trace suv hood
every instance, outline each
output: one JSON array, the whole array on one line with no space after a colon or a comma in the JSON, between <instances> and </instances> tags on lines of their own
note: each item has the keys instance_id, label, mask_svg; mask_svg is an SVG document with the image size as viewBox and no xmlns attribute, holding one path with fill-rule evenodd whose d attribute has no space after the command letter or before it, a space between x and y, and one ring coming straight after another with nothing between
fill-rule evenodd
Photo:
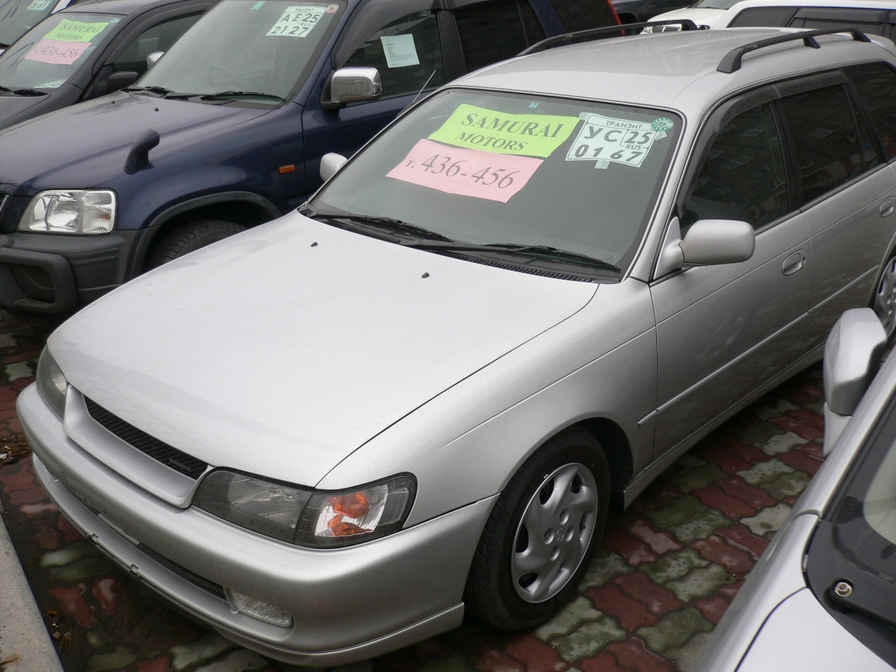
<instances>
[{"instance_id":1,"label":"suv hood","mask_svg":"<svg viewBox=\"0 0 896 672\"><path fill-rule=\"evenodd\" d=\"M0 131L0 183L16 185L13 195L30 196L35 190L50 188L83 188L100 186L123 174L124 163L131 146L148 129L158 130L162 141L150 154L150 162L170 151L182 151L195 139L206 139L217 132L268 113L270 109L251 109L229 105L204 104L180 100L169 100L146 95L121 92L56 111ZM36 153L35 147L47 148Z\"/></svg>"},{"instance_id":2,"label":"suv hood","mask_svg":"<svg viewBox=\"0 0 896 672\"><path fill-rule=\"evenodd\" d=\"M540 277L416 250L324 225L294 213L163 266L106 296L74 316L49 339L49 347L72 386L130 424L214 466L224 466L312 487L354 450L446 389L580 310L595 295L595 284Z\"/></svg>"}]
</instances>

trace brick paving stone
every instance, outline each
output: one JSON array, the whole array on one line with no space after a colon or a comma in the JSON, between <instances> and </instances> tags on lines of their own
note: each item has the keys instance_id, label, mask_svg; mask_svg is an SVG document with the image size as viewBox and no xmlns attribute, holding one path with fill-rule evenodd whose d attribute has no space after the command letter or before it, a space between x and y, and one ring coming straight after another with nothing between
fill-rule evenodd
<instances>
[{"instance_id":1,"label":"brick paving stone","mask_svg":"<svg viewBox=\"0 0 896 672\"><path fill-rule=\"evenodd\" d=\"M711 597L697 601L693 604L703 615L708 620L717 625L729 606L729 602L717 593Z\"/></svg>"},{"instance_id":2,"label":"brick paving stone","mask_svg":"<svg viewBox=\"0 0 896 672\"><path fill-rule=\"evenodd\" d=\"M719 510L729 519L736 522L744 517L755 515L757 509L751 506L744 500L724 492L718 485L712 484L694 491L691 493L696 497L704 504L708 506Z\"/></svg>"},{"instance_id":3,"label":"brick paving stone","mask_svg":"<svg viewBox=\"0 0 896 672\"><path fill-rule=\"evenodd\" d=\"M695 497L690 494L669 502L655 511L650 511L646 514L657 527L668 530L684 523L696 515L708 511L709 507L705 506Z\"/></svg>"},{"instance_id":4,"label":"brick paving stone","mask_svg":"<svg viewBox=\"0 0 896 672\"><path fill-rule=\"evenodd\" d=\"M771 419L797 410L799 407L784 398L775 398L770 396L766 398L764 403L760 402L751 407L750 411L762 421L767 421Z\"/></svg>"},{"instance_id":5,"label":"brick paving stone","mask_svg":"<svg viewBox=\"0 0 896 672\"><path fill-rule=\"evenodd\" d=\"M785 430L793 432L804 438L811 440L822 440L824 433L823 427L816 426L791 417L782 417L772 420L775 424Z\"/></svg>"},{"instance_id":6,"label":"brick paving stone","mask_svg":"<svg viewBox=\"0 0 896 672\"><path fill-rule=\"evenodd\" d=\"M667 555L655 562L644 565L640 568L651 580L660 585L664 585L670 581L682 578L695 568L708 566L709 562L693 549L689 548Z\"/></svg>"},{"instance_id":7,"label":"brick paving stone","mask_svg":"<svg viewBox=\"0 0 896 672\"><path fill-rule=\"evenodd\" d=\"M651 528L647 522L641 519L636 519L626 530L633 536L648 544L653 552L660 555L669 551L681 550L682 545L675 540L672 536L665 532L659 532Z\"/></svg>"},{"instance_id":8,"label":"brick paving stone","mask_svg":"<svg viewBox=\"0 0 896 672\"><path fill-rule=\"evenodd\" d=\"M699 598L707 598L717 591L719 587L736 579L720 565L712 563L705 567L696 568L680 579L669 581L665 586L668 590L672 591L679 600L684 603L689 603Z\"/></svg>"},{"instance_id":9,"label":"brick paving stone","mask_svg":"<svg viewBox=\"0 0 896 672\"><path fill-rule=\"evenodd\" d=\"M526 667L527 672L566 672L570 667L568 663L561 659L558 651L552 647L542 642L531 635L525 635L519 637L504 648L505 653L522 662Z\"/></svg>"},{"instance_id":10,"label":"brick paving stone","mask_svg":"<svg viewBox=\"0 0 896 672\"><path fill-rule=\"evenodd\" d=\"M591 566L586 573L580 585L580 590L584 590L591 587L598 587L606 584L615 577L633 572L636 569L631 565L620 555L616 553L607 552L603 555L600 555L593 561ZM603 545L601 550L605 550L605 545Z\"/></svg>"},{"instance_id":11,"label":"brick paving stone","mask_svg":"<svg viewBox=\"0 0 896 672\"><path fill-rule=\"evenodd\" d=\"M547 641L562 635L567 635L585 622L599 619L604 615L595 608L591 601L584 597L579 597L563 608L560 612L537 628L533 632L540 640Z\"/></svg>"},{"instance_id":12,"label":"brick paving stone","mask_svg":"<svg viewBox=\"0 0 896 672\"><path fill-rule=\"evenodd\" d=\"M640 572L621 576L615 578L615 583L628 595L643 603L652 614L660 616L670 611L679 609L682 605L670 591L654 582L646 575Z\"/></svg>"},{"instance_id":13,"label":"brick paving stone","mask_svg":"<svg viewBox=\"0 0 896 672\"><path fill-rule=\"evenodd\" d=\"M742 519L740 522L747 527L757 536L763 536L770 540L772 535L776 532L789 514L792 507L785 504L778 504L778 505L764 509L755 516L751 518Z\"/></svg>"},{"instance_id":14,"label":"brick paving stone","mask_svg":"<svg viewBox=\"0 0 896 672\"><path fill-rule=\"evenodd\" d=\"M691 546L706 559L724 567L729 574L742 578L751 570L757 560L747 551L735 547L728 543L725 538L717 534L713 534L705 539L694 542Z\"/></svg>"},{"instance_id":15,"label":"brick paving stone","mask_svg":"<svg viewBox=\"0 0 896 672\"><path fill-rule=\"evenodd\" d=\"M226 651L236 647L235 644L217 634L208 634L195 641L185 644L179 644L169 648L169 653L173 656L171 662L171 671L176 672L183 672L189 668L212 661Z\"/></svg>"},{"instance_id":16,"label":"brick paving stone","mask_svg":"<svg viewBox=\"0 0 896 672\"><path fill-rule=\"evenodd\" d=\"M764 484L760 487L767 492L774 498L778 500L795 497L802 493L810 481L810 475L800 471L796 471L792 473L781 475L772 482Z\"/></svg>"},{"instance_id":17,"label":"brick paving stone","mask_svg":"<svg viewBox=\"0 0 896 672\"><path fill-rule=\"evenodd\" d=\"M629 565L636 567L645 562L652 562L658 557L652 551L649 545L640 540L633 537L621 529L617 529L610 532L603 538L602 545L618 554L622 556Z\"/></svg>"},{"instance_id":18,"label":"brick paving stone","mask_svg":"<svg viewBox=\"0 0 896 672\"><path fill-rule=\"evenodd\" d=\"M122 645L118 645L113 652L96 654L89 660L88 669L92 672L102 672L120 669L135 662L137 655Z\"/></svg>"},{"instance_id":19,"label":"brick paving stone","mask_svg":"<svg viewBox=\"0 0 896 672\"><path fill-rule=\"evenodd\" d=\"M809 451L799 450L795 450L778 456L781 461L797 470L807 473L810 477L814 476L823 463L822 459L810 455Z\"/></svg>"},{"instance_id":20,"label":"brick paving stone","mask_svg":"<svg viewBox=\"0 0 896 672\"><path fill-rule=\"evenodd\" d=\"M572 664L578 661L595 655L602 649L612 642L624 640L628 634L619 625L616 620L608 616L605 616L599 620L585 623L575 630L568 636L555 638L551 643L559 652L563 659Z\"/></svg>"},{"instance_id":21,"label":"brick paving stone","mask_svg":"<svg viewBox=\"0 0 896 672\"><path fill-rule=\"evenodd\" d=\"M774 480L780 475L793 473L794 469L776 458L773 458L765 462L760 462L755 464L748 469L737 472L737 475L744 479L749 484L758 487Z\"/></svg>"},{"instance_id":22,"label":"brick paving stone","mask_svg":"<svg viewBox=\"0 0 896 672\"><path fill-rule=\"evenodd\" d=\"M526 672L526 667L519 661L499 651L493 650L489 650L482 653L476 660L474 667L478 672Z\"/></svg>"},{"instance_id":23,"label":"brick paving stone","mask_svg":"<svg viewBox=\"0 0 896 672\"><path fill-rule=\"evenodd\" d=\"M585 593L599 610L615 618L626 631L634 631L641 627L656 624L659 618L649 611L645 603L637 600L625 594L618 584L611 583L599 588L592 588Z\"/></svg>"},{"instance_id":24,"label":"brick paving stone","mask_svg":"<svg viewBox=\"0 0 896 672\"><path fill-rule=\"evenodd\" d=\"M733 525L734 521L726 517L722 511L707 507L707 510L700 512L671 530L682 544L688 545L699 539L704 539L721 528Z\"/></svg>"},{"instance_id":25,"label":"brick paving stone","mask_svg":"<svg viewBox=\"0 0 896 672\"><path fill-rule=\"evenodd\" d=\"M731 527L719 530L717 534L724 537L732 546L746 551L757 561L769 543L769 540L754 534L743 525L739 524Z\"/></svg>"},{"instance_id":26,"label":"brick paving stone","mask_svg":"<svg viewBox=\"0 0 896 672\"><path fill-rule=\"evenodd\" d=\"M635 636L624 641L611 644L606 649L612 653L623 668L640 672L670 672L672 669L668 662L661 657L647 650L643 641Z\"/></svg>"},{"instance_id":27,"label":"brick paving stone","mask_svg":"<svg viewBox=\"0 0 896 672\"><path fill-rule=\"evenodd\" d=\"M718 465L700 460L703 464L691 468L682 474L670 478L683 493L691 493L695 490L705 487L711 484L715 481L725 476L727 472L723 471Z\"/></svg>"},{"instance_id":28,"label":"brick paving stone","mask_svg":"<svg viewBox=\"0 0 896 672\"><path fill-rule=\"evenodd\" d=\"M771 422L766 422L745 429L738 433L737 437L742 443L753 446L760 445L767 443L773 436L785 433L785 431Z\"/></svg>"},{"instance_id":29,"label":"brick paving stone","mask_svg":"<svg viewBox=\"0 0 896 672\"><path fill-rule=\"evenodd\" d=\"M616 658L607 650L604 650L592 657L581 661L579 666L583 672L627 672L624 668L620 667Z\"/></svg>"},{"instance_id":30,"label":"brick paving stone","mask_svg":"<svg viewBox=\"0 0 896 672\"><path fill-rule=\"evenodd\" d=\"M675 661L679 669L684 671L693 670L700 654L710 638L710 633L706 632L702 632L695 635L681 647L673 647L665 651L665 656Z\"/></svg>"},{"instance_id":31,"label":"brick paving stone","mask_svg":"<svg viewBox=\"0 0 896 672\"><path fill-rule=\"evenodd\" d=\"M770 497L768 493L755 486L749 484L739 476L732 476L716 482L715 485L728 494L743 500L751 507L757 510L763 508L774 505L776 501Z\"/></svg>"},{"instance_id":32,"label":"brick paving stone","mask_svg":"<svg viewBox=\"0 0 896 672\"><path fill-rule=\"evenodd\" d=\"M200 667L196 668L195 672L240 672L259 671L268 666L268 662L258 654L244 649L240 649L231 652L222 658ZM441 668L446 672L450 669L459 672L468 668L464 667L455 667L453 668Z\"/></svg>"},{"instance_id":33,"label":"brick paving stone","mask_svg":"<svg viewBox=\"0 0 896 672\"><path fill-rule=\"evenodd\" d=\"M711 631L714 625L709 621L695 608L687 608L681 611L671 612L663 617L656 626L650 626L640 629L637 633L638 637L644 640L648 648L655 653L660 654L672 647L681 647L697 633Z\"/></svg>"},{"instance_id":34,"label":"brick paving stone","mask_svg":"<svg viewBox=\"0 0 896 672\"><path fill-rule=\"evenodd\" d=\"M808 440L792 432L787 432L783 434L774 436L761 446L761 450L766 454L770 456L774 456L783 453L788 453L798 446L807 443Z\"/></svg>"}]
</instances>

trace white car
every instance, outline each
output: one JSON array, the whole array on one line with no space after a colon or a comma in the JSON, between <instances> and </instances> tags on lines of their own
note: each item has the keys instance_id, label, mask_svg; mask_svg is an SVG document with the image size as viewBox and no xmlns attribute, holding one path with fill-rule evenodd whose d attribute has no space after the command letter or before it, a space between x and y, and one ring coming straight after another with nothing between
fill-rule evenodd
<instances>
[{"instance_id":1,"label":"white car","mask_svg":"<svg viewBox=\"0 0 896 672\"><path fill-rule=\"evenodd\" d=\"M784 27L814 29L830 28L837 26L851 27L870 33L890 38L894 37L894 21L890 12L896 9L896 0L701 0L689 7L656 15L649 21L691 20L700 27L717 29L739 27ZM666 25L655 29L647 27L644 32L680 30L676 25Z\"/></svg>"}]
</instances>

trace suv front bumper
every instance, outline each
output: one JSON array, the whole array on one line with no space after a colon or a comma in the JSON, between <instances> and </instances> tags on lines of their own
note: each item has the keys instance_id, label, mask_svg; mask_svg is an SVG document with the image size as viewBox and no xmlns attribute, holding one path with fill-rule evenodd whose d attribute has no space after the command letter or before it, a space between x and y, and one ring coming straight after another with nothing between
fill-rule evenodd
<instances>
[{"instance_id":1,"label":"suv front bumper","mask_svg":"<svg viewBox=\"0 0 896 672\"><path fill-rule=\"evenodd\" d=\"M71 312L77 307L92 301L128 280L128 268L132 250L142 231L115 231L109 234L95 236L13 233L0 236L0 307L7 310L41 314L58 314Z\"/></svg>"}]
</instances>

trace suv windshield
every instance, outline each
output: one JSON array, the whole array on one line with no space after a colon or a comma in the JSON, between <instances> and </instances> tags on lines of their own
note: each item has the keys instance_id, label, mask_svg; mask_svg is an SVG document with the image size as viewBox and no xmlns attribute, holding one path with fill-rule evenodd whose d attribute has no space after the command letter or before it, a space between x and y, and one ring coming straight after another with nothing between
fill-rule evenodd
<instances>
[{"instance_id":1,"label":"suv windshield","mask_svg":"<svg viewBox=\"0 0 896 672\"><path fill-rule=\"evenodd\" d=\"M476 246L531 247L538 255L550 248L580 255L602 262L606 268L623 267L631 259L654 205L682 125L679 117L664 111L541 96L453 89L436 94L386 131L383 137L355 157L311 202L309 213L322 216L344 213L345 219L386 217L425 229L440 240L430 243L431 248L462 252ZM451 248L445 240L465 244Z\"/></svg>"},{"instance_id":2,"label":"suv windshield","mask_svg":"<svg viewBox=\"0 0 896 672\"><path fill-rule=\"evenodd\" d=\"M111 37L115 25L121 21L120 17L107 14L65 13L52 15L26 34L14 47L0 56L0 86L10 89L51 89L60 87L74 74L91 53Z\"/></svg>"},{"instance_id":3,"label":"suv windshield","mask_svg":"<svg viewBox=\"0 0 896 672\"><path fill-rule=\"evenodd\" d=\"M48 16L57 4L57 0L0 0L0 49L7 47L43 19Z\"/></svg>"},{"instance_id":4,"label":"suv windshield","mask_svg":"<svg viewBox=\"0 0 896 672\"><path fill-rule=\"evenodd\" d=\"M224 0L207 12L139 82L140 86L161 88L180 93L211 94L258 94L259 102L264 102L265 96L285 100L303 78L336 22L344 5L333 2L297 2L293 0Z\"/></svg>"}]
</instances>

